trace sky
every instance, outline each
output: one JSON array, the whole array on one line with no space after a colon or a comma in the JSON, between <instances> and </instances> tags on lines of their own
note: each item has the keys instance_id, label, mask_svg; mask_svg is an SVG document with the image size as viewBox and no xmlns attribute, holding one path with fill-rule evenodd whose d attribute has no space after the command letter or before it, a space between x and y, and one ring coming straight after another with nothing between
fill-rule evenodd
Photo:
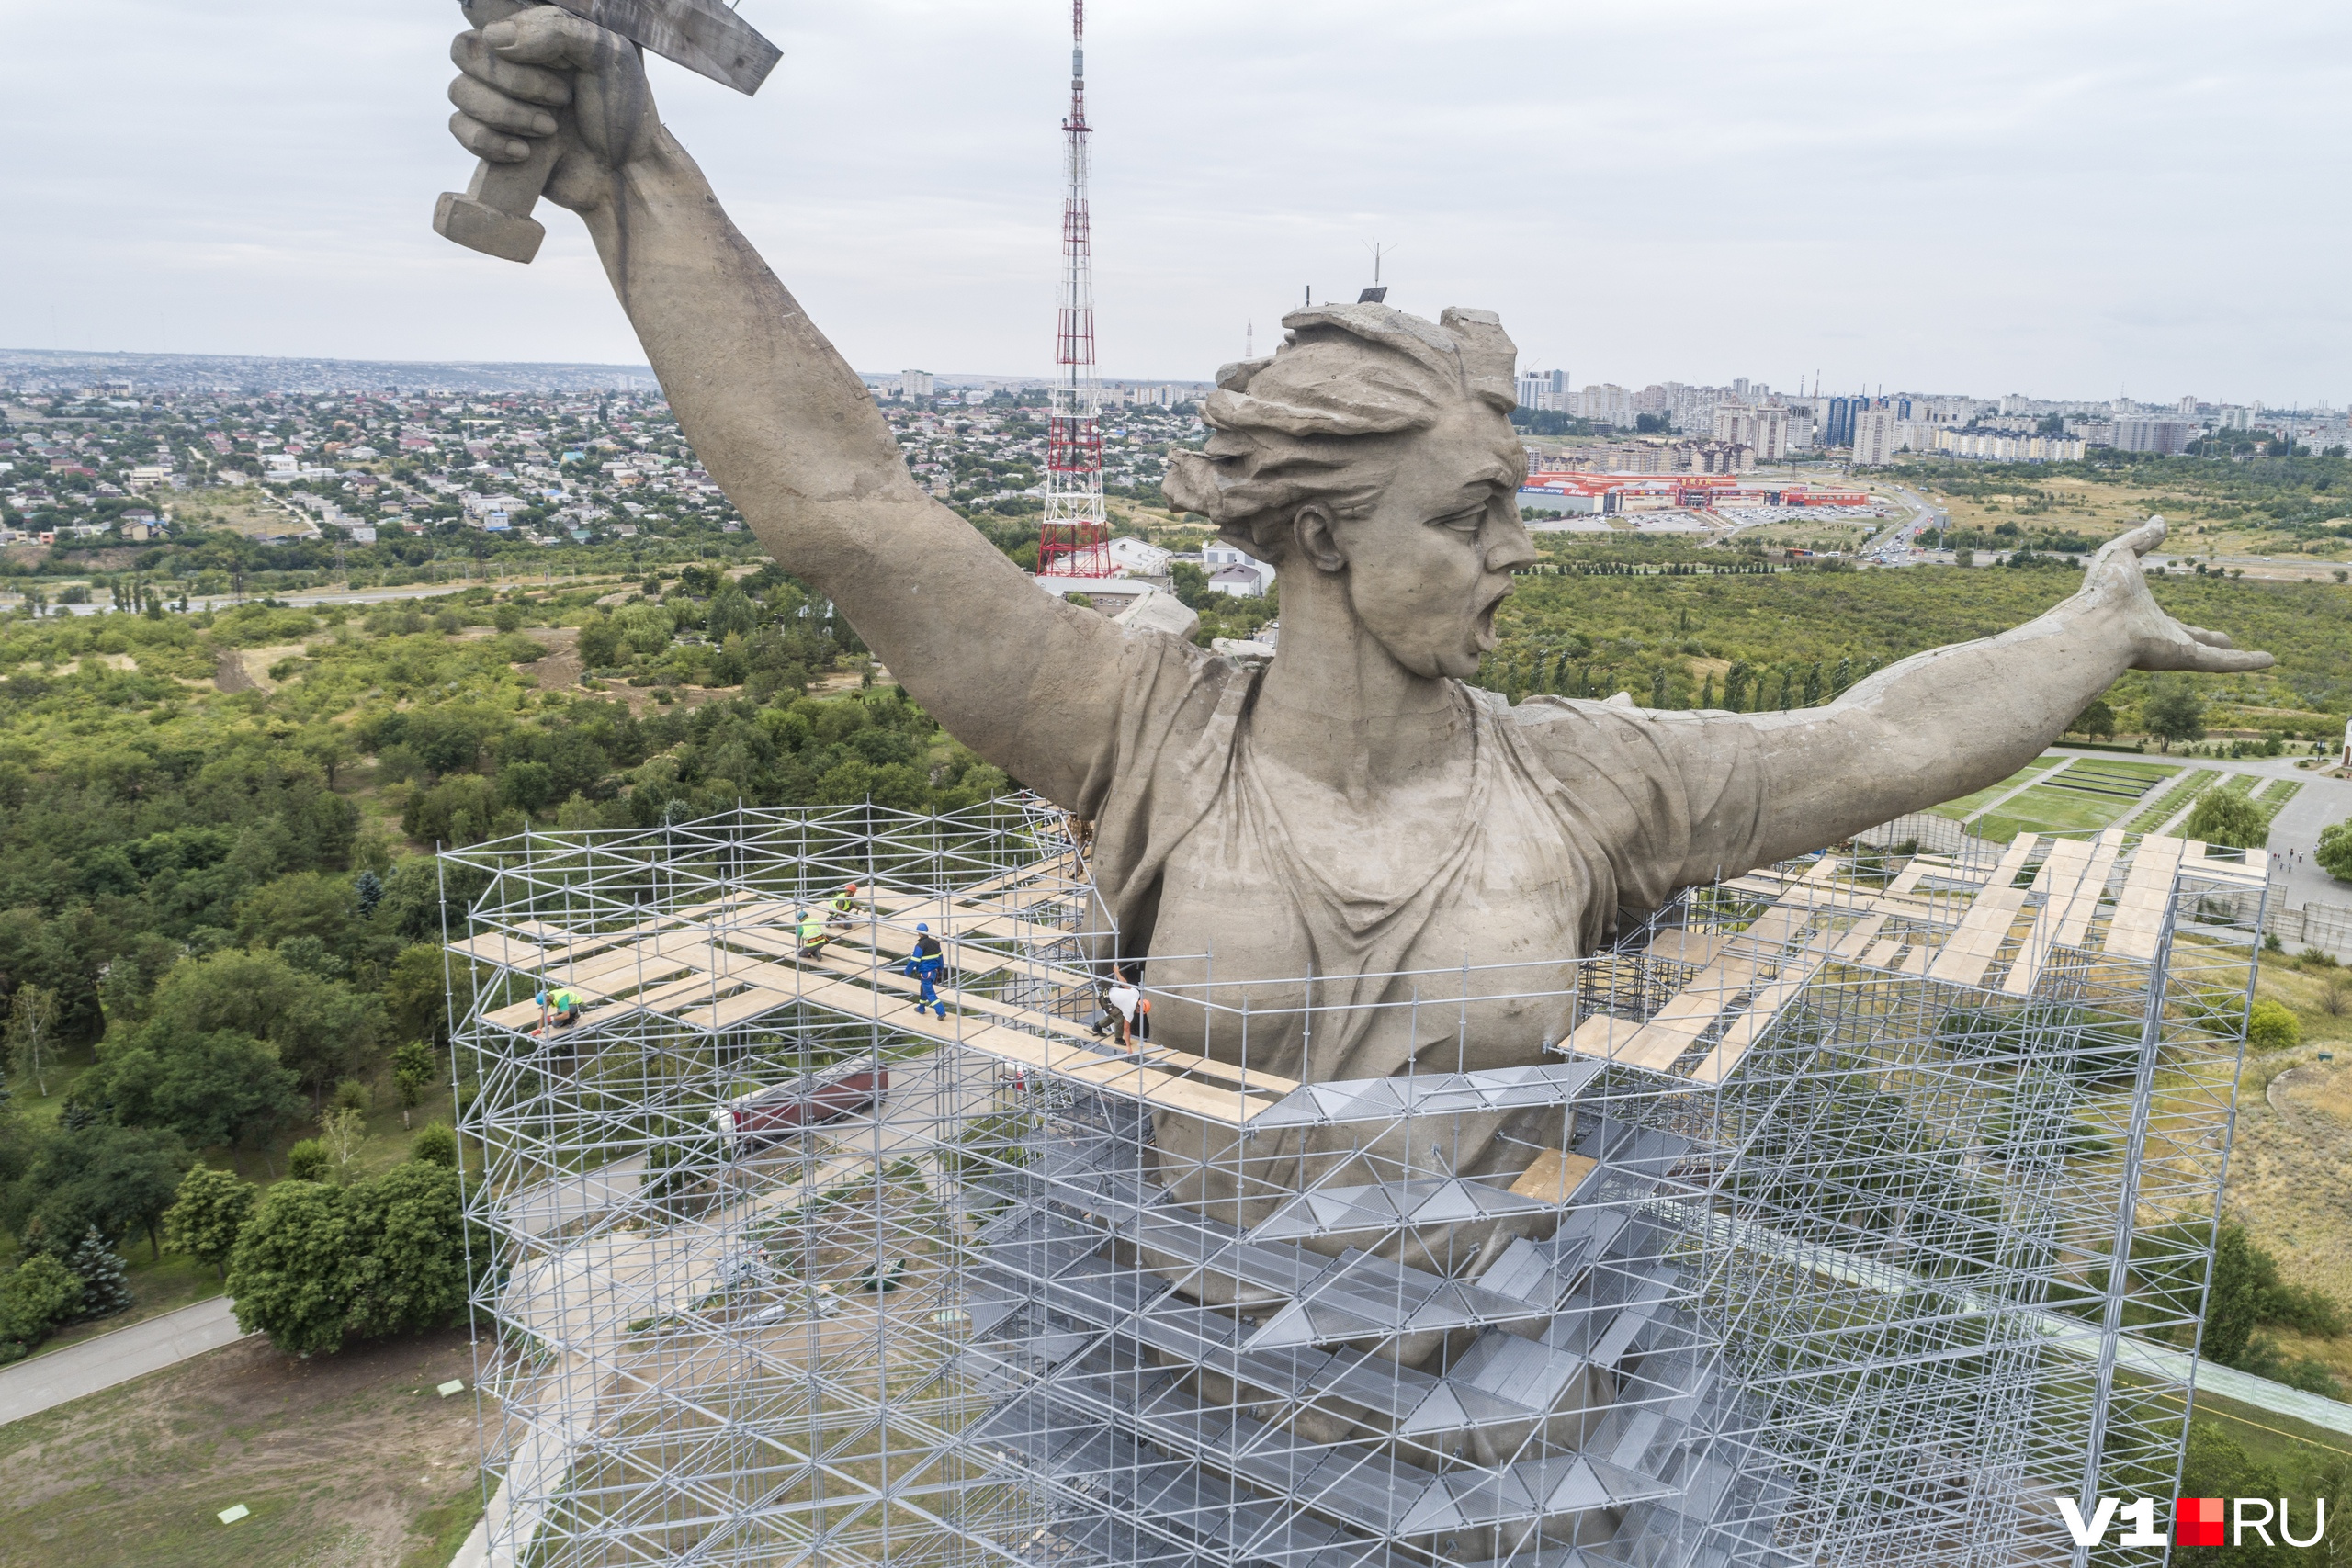
<instances>
[{"instance_id":1,"label":"sky","mask_svg":"<svg viewBox=\"0 0 2352 1568\"><path fill-rule=\"evenodd\" d=\"M2294 1L2256 10L2159 1L1774 6L1700 0L1094 0L1087 39L1101 364L1106 378L1195 378L1272 343L1306 292L1352 299L1382 242L1391 303L1429 315L1452 303L1499 310L1527 368L1566 368L1574 383L1730 380L2052 398L2352 402L2352 6ZM529 268L461 251L430 231L435 194L463 186L472 164L445 132L454 6L375 0L0 0L0 347L390 358L643 362L575 219L543 206L550 239ZM1051 370L1069 12L1058 0L740 1L786 56L756 98L654 62L657 99L743 230L855 367L1042 375Z\"/></svg>"}]
</instances>

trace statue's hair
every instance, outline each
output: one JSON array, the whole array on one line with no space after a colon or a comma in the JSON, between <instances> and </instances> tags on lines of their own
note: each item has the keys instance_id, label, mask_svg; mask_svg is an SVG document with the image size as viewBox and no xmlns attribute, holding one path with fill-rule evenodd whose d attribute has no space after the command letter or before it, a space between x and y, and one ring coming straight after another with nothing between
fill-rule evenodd
<instances>
[{"instance_id":1,"label":"statue's hair","mask_svg":"<svg viewBox=\"0 0 2352 1568\"><path fill-rule=\"evenodd\" d=\"M1493 312L1448 308L1435 323L1381 304L1344 304L1304 309L1283 318L1287 339L1273 356L1224 366L1201 413L1213 433L1204 452L1178 454L1170 462L1163 487L1176 505L1208 517L1228 541L1264 560L1279 560L1283 530L1302 504L1317 500L1344 521L1369 512L1394 474L1396 454L1387 438L1430 427L1452 407L1479 405L1506 416L1516 404L1514 346Z\"/></svg>"}]
</instances>

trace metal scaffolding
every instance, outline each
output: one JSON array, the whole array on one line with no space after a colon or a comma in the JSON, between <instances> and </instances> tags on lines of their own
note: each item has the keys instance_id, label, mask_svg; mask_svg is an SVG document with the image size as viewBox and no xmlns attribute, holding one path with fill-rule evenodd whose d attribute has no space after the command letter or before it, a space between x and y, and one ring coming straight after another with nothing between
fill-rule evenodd
<instances>
[{"instance_id":1,"label":"metal scaffolding","mask_svg":"<svg viewBox=\"0 0 2352 1568\"><path fill-rule=\"evenodd\" d=\"M492 1240L478 1290L492 1562L522 1564L879 1562L1567 1568L2075 1562L2054 1500L2171 1495L2183 1442L2264 886L2260 865L2178 839L2023 836L2005 847L1901 821L1826 854L1688 891L1589 959L1397 976L1340 1002L1155 953L1146 983L1161 1039L1122 1043L1102 1022L1103 910L1066 819L1035 805L999 803L938 818L864 807L738 813L643 832L533 832L450 857L485 886L450 960L472 1002L458 1031L472 1212ZM1487 1040L1501 1019L1555 1020L1510 1066L1301 1084L1251 1064L1251 1030L1345 1031L1367 1007L1413 1007L1415 1036ZM915 963L926 934L944 944L933 1002ZM553 1023L536 995L570 991L579 1021ZM2163 1548L2109 1548L2112 1561L2160 1562Z\"/></svg>"}]
</instances>

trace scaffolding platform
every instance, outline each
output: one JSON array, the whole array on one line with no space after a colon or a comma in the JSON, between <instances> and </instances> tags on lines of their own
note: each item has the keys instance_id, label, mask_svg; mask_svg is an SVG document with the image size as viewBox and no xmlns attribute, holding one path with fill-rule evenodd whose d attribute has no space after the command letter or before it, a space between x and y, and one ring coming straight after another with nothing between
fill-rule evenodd
<instances>
[{"instance_id":1,"label":"scaffolding platform","mask_svg":"<svg viewBox=\"0 0 2352 1568\"><path fill-rule=\"evenodd\" d=\"M1589 957L1429 977L1568 1024L1511 1066L1303 1084L1250 1061L1243 987L1168 983L1157 1043L1103 1027L1105 911L1068 820L1031 802L925 818L870 807L736 813L638 832L532 832L448 857L483 889L451 941L470 1209L493 1253L476 1274L493 1563L1201 1564L1204 1568L1700 1568L2071 1562L2054 1500L2169 1495L2194 1390L2134 1347L2195 1348L2256 947L2264 873L2231 851L2119 832L1988 843L1902 820L1826 853L1688 891ZM1318 1030L1337 1021L1301 981L1297 1010ZM943 946L930 986L911 963L924 933ZM537 998L560 989L580 1010L559 1025Z\"/></svg>"}]
</instances>

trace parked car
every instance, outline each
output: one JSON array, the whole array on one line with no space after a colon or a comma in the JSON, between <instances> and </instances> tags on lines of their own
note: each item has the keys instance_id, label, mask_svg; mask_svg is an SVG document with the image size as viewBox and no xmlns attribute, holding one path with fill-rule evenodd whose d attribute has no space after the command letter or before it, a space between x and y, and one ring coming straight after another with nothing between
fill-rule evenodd
<instances>
[{"instance_id":1,"label":"parked car","mask_svg":"<svg viewBox=\"0 0 2352 1568\"><path fill-rule=\"evenodd\" d=\"M869 1061L856 1061L740 1095L725 1101L713 1112L713 1122L731 1158L760 1144L771 1142L797 1130L861 1112L876 1106L890 1086L888 1070Z\"/></svg>"}]
</instances>

